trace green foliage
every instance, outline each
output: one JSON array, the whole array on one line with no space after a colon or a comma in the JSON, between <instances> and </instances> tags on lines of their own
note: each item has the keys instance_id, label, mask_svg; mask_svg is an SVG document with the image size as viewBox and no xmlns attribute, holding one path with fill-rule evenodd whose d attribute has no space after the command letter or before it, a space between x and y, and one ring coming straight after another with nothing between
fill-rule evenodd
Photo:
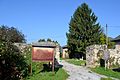
<instances>
[{"instance_id":1,"label":"green foliage","mask_svg":"<svg viewBox=\"0 0 120 80\"><path fill-rule=\"evenodd\" d=\"M112 80L114 79L108 78L101 78L101 80Z\"/></svg>"},{"instance_id":2,"label":"green foliage","mask_svg":"<svg viewBox=\"0 0 120 80\"><path fill-rule=\"evenodd\" d=\"M15 28L14 27L10 27L10 28L7 26L2 25L1 27L0 25L0 40L2 41L15 43L13 42L25 42L24 34L23 34Z\"/></svg>"},{"instance_id":3,"label":"green foliage","mask_svg":"<svg viewBox=\"0 0 120 80\"><path fill-rule=\"evenodd\" d=\"M0 40L0 80L18 80L23 77L25 77L26 74L25 73L27 69L27 65L23 55L21 55L21 53L17 47L11 43L5 42L1 42Z\"/></svg>"},{"instance_id":4,"label":"green foliage","mask_svg":"<svg viewBox=\"0 0 120 80\"><path fill-rule=\"evenodd\" d=\"M100 36L100 44L103 44L101 45L106 44L106 37L104 33L103 32Z\"/></svg>"},{"instance_id":5,"label":"green foliage","mask_svg":"<svg viewBox=\"0 0 120 80\"><path fill-rule=\"evenodd\" d=\"M77 8L75 12L71 18L69 26L69 33L65 34L67 35L68 42L67 40L68 49L69 55L70 53L69 57L72 58L76 57L75 55L79 53L79 55L77 55L77 56L85 54L85 50L87 46L94 44L99 44L100 42L100 35L102 32L101 28L99 24L98 22L97 24L97 18L90 8L88 6L86 3L83 3L82 5Z\"/></svg>"},{"instance_id":6,"label":"green foliage","mask_svg":"<svg viewBox=\"0 0 120 80\"><path fill-rule=\"evenodd\" d=\"M38 42L53 42L59 44L57 41L51 40L53 39L48 38L47 40L43 39L39 39Z\"/></svg>"},{"instance_id":7,"label":"green foliage","mask_svg":"<svg viewBox=\"0 0 120 80\"><path fill-rule=\"evenodd\" d=\"M39 39L38 42L45 42L45 39Z\"/></svg>"},{"instance_id":8,"label":"green foliage","mask_svg":"<svg viewBox=\"0 0 120 80\"><path fill-rule=\"evenodd\" d=\"M47 40L43 39L39 39L38 42L52 42L56 44L57 45L61 45L56 41L53 40L49 38Z\"/></svg>"},{"instance_id":9,"label":"green foliage","mask_svg":"<svg viewBox=\"0 0 120 80\"><path fill-rule=\"evenodd\" d=\"M72 59L66 59L67 62L75 65L81 66L85 66L86 62L85 60Z\"/></svg>"},{"instance_id":10,"label":"green foliage","mask_svg":"<svg viewBox=\"0 0 120 80\"><path fill-rule=\"evenodd\" d=\"M103 32L100 36L100 44L103 44L101 45L106 44L106 36ZM109 37L108 38L108 47L109 49L113 49L115 46L114 47L115 43L113 41L112 43Z\"/></svg>"},{"instance_id":11,"label":"green foliage","mask_svg":"<svg viewBox=\"0 0 120 80\"><path fill-rule=\"evenodd\" d=\"M48 42L52 42L52 41L49 37L47 40Z\"/></svg>"},{"instance_id":12,"label":"green foliage","mask_svg":"<svg viewBox=\"0 0 120 80\"><path fill-rule=\"evenodd\" d=\"M109 69L104 70L106 69L102 67L97 67L93 69L91 69L91 70L97 73L108 76L108 77L112 77L120 79L120 73L119 72L115 72Z\"/></svg>"},{"instance_id":13,"label":"green foliage","mask_svg":"<svg viewBox=\"0 0 120 80\"><path fill-rule=\"evenodd\" d=\"M108 40L108 49L112 49L115 48L115 43L110 41L109 37Z\"/></svg>"}]
</instances>

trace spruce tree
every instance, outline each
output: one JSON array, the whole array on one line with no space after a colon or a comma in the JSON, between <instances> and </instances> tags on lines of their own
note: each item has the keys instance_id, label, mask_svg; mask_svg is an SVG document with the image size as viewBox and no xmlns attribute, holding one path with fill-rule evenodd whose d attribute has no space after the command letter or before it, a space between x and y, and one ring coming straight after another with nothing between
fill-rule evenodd
<instances>
[{"instance_id":1,"label":"spruce tree","mask_svg":"<svg viewBox=\"0 0 120 80\"><path fill-rule=\"evenodd\" d=\"M100 42L100 34L102 33L101 26L100 26L98 22L97 24L97 18L93 12L92 13L92 9L90 9L86 3L83 3L82 5L78 7L71 18L69 26L69 32L66 34L67 36L68 41L67 41L69 56L71 58L79 58L83 56L85 59L85 50L87 46L94 44L99 44Z\"/></svg>"}]
</instances>

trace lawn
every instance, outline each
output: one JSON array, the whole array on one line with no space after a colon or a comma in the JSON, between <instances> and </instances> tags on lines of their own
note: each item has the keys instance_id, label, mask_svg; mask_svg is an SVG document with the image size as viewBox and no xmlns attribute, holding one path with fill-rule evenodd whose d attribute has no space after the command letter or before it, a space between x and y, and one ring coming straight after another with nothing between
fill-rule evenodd
<instances>
[{"instance_id":1,"label":"lawn","mask_svg":"<svg viewBox=\"0 0 120 80\"><path fill-rule=\"evenodd\" d=\"M109 77L112 77L120 79L120 72L116 72L109 69L104 70L106 69L103 67L97 67L92 69L91 70L99 74L105 75ZM104 79L103 78L103 80L104 80Z\"/></svg>"},{"instance_id":2,"label":"lawn","mask_svg":"<svg viewBox=\"0 0 120 80\"><path fill-rule=\"evenodd\" d=\"M68 59L64 60L67 61L69 63L80 66L84 66L86 62L85 60L72 59Z\"/></svg>"},{"instance_id":3,"label":"lawn","mask_svg":"<svg viewBox=\"0 0 120 80\"><path fill-rule=\"evenodd\" d=\"M112 80L114 79L108 78L101 78L101 80Z\"/></svg>"},{"instance_id":4,"label":"lawn","mask_svg":"<svg viewBox=\"0 0 120 80\"><path fill-rule=\"evenodd\" d=\"M33 72L32 76L28 76L25 80L66 80L68 78L68 74L65 72L67 71L65 71L61 68L57 69L59 68L55 69L55 72L52 72L51 69L47 69L43 70L43 66L41 65L44 63L33 63Z\"/></svg>"}]
</instances>

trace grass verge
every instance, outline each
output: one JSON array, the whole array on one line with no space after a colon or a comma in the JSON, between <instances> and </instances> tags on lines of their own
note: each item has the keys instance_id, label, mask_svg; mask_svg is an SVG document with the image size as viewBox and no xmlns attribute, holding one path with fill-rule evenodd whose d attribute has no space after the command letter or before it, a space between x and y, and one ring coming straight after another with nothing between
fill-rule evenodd
<instances>
[{"instance_id":1,"label":"grass verge","mask_svg":"<svg viewBox=\"0 0 120 80\"><path fill-rule=\"evenodd\" d=\"M116 72L109 69L106 69L106 71L104 67L97 67L95 68L90 69L92 70L92 71L97 73L100 74L110 77L112 77L120 79L120 72ZM103 78L102 80L104 80ZM108 80L110 80L109 78Z\"/></svg>"},{"instance_id":2,"label":"grass verge","mask_svg":"<svg viewBox=\"0 0 120 80\"><path fill-rule=\"evenodd\" d=\"M68 59L64 60L67 61L69 63L80 66L84 66L86 62L85 60L72 59Z\"/></svg>"},{"instance_id":3,"label":"grass verge","mask_svg":"<svg viewBox=\"0 0 120 80\"><path fill-rule=\"evenodd\" d=\"M108 78L101 78L101 80L112 80L114 79Z\"/></svg>"},{"instance_id":4,"label":"grass verge","mask_svg":"<svg viewBox=\"0 0 120 80\"><path fill-rule=\"evenodd\" d=\"M52 72L44 72L33 74L33 75L28 77L26 80L66 80L68 76L68 75L61 67L56 73Z\"/></svg>"},{"instance_id":5,"label":"grass verge","mask_svg":"<svg viewBox=\"0 0 120 80\"><path fill-rule=\"evenodd\" d=\"M33 67L31 68L33 68L33 72L32 76L28 76L25 80L66 80L68 77L69 76L66 71L65 72L62 68L56 69L55 68L55 72L52 72L51 69L45 69L43 70L42 64L44 63L33 63Z\"/></svg>"}]
</instances>

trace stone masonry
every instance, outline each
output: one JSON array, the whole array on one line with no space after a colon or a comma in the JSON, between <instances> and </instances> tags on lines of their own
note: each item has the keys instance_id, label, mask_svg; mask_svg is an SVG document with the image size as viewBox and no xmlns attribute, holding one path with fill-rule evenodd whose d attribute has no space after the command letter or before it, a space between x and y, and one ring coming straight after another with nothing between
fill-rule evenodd
<instances>
[{"instance_id":1,"label":"stone masonry","mask_svg":"<svg viewBox=\"0 0 120 80\"><path fill-rule=\"evenodd\" d=\"M101 62L100 61L101 59L105 61L106 61L108 69L109 67L110 69L112 65L120 65L120 47L119 49L117 45L115 49L107 49L107 46L105 45L92 45L86 48L86 66L89 67L93 68L97 66L98 66L102 65L100 64Z\"/></svg>"}]
</instances>

